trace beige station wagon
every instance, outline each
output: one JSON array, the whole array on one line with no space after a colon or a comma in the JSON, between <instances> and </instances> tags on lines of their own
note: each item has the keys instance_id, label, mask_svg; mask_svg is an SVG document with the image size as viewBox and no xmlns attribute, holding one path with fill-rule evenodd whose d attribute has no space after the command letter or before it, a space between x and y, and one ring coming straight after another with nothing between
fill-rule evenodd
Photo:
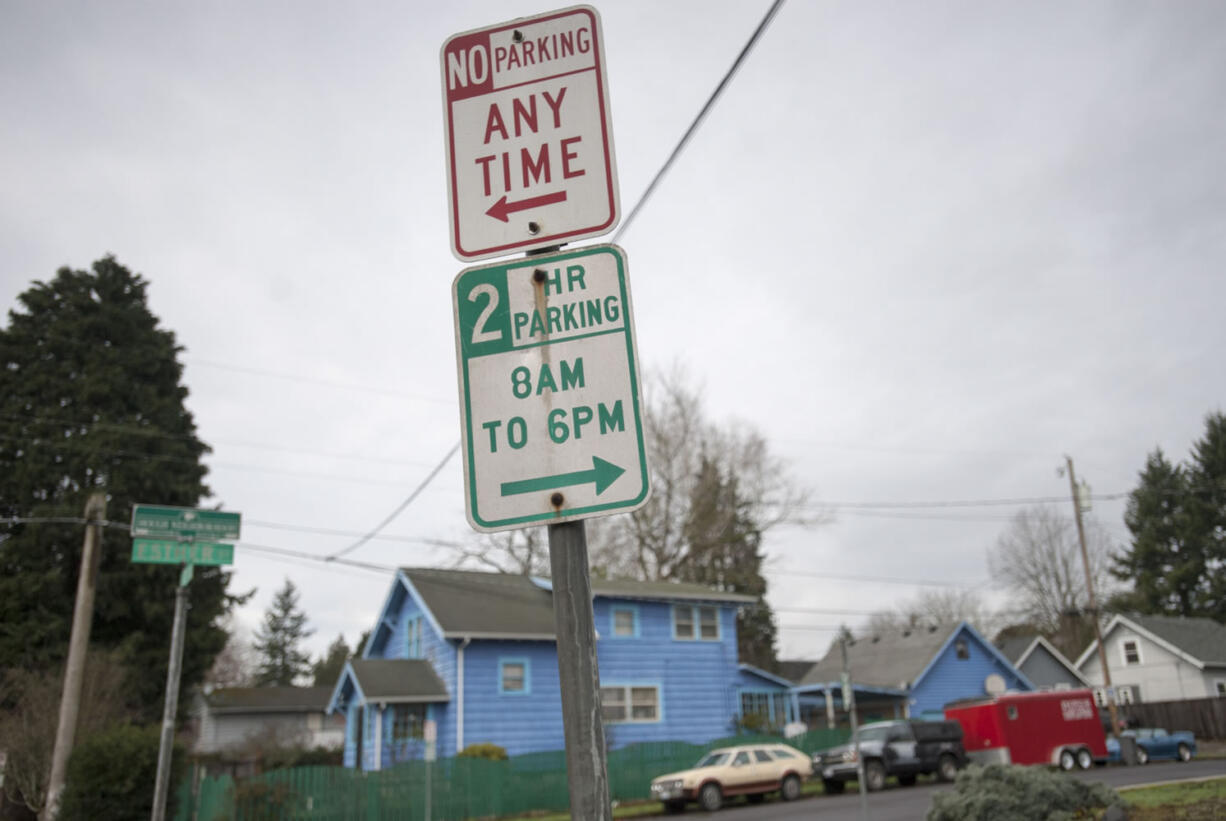
<instances>
[{"instance_id":1,"label":"beige station wagon","mask_svg":"<svg viewBox=\"0 0 1226 821\"><path fill-rule=\"evenodd\" d=\"M802 779L811 775L811 763L808 756L796 749L782 744L756 744L716 749L704 756L694 768L657 777L651 784L651 797L663 802L669 812L680 812L688 802L695 801L706 811L717 811L727 797L745 795L751 801L761 801L765 794L778 790L783 800L791 801L800 796Z\"/></svg>"}]
</instances>

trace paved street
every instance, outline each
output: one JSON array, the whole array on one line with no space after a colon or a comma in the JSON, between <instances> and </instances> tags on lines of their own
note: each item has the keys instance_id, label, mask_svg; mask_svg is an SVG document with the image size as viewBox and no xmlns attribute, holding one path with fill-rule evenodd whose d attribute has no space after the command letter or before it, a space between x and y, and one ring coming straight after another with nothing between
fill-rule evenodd
<instances>
[{"instance_id":1,"label":"paved street","mask_svg":"<svg viewBox=\"0 0 1226 821\"><path fill-rule=\"evenodd\" d=\"M840 796L823 796L786 804L775 799L759 806L747 806L739 801L719 812L716 817L730 821L799 821L803 819L822 819L826 821L857 821L859 794L850 792ZM1226 776L1226 759L1196 760L1186 764L1164 762L1151 764L1144 767L1106 767L1075 773L1079 778L1105 783L1115 787L1212 776ZM882 792L869 794L869 820L874 821L913 821L924 818L934 793L952 788L943 784L925 784L911 788L892 787ZM698 811L691 809L686 815L698 815Z\"/></svg>"}]
</instances>

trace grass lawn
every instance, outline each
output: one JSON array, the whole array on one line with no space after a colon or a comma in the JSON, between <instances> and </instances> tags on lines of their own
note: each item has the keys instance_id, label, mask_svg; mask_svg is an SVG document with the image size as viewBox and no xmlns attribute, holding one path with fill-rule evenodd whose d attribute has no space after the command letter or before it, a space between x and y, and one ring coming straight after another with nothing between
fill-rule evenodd
<instances>
[{"instance_id":1,"label":"grass lawn","mask_svg":"<svg viewBox=\"0 0 1226 821\"><path fill-rule=\"evenodd\" d=\"M1226 777L1208 780L1120 790L1121 794L1134 808L1130 814L1130 821L1166 821L1170 819L1181 821L1215 821L1226 817Z\"/></svg>"}]
</instances>

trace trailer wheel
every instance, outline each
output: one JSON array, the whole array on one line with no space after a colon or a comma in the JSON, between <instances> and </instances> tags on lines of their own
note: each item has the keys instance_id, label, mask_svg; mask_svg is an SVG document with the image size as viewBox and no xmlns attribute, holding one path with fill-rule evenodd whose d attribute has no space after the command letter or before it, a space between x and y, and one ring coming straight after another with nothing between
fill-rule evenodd
<instances>
[{"instance_id":1,"label":"trailer wheel","mask_svg":"<svg viewBox=\"0 0 1226 821\"><path fill-rule=\"evenodd\" d=\"M1078 750L1076 756L1077 764L1081 769L1086 770L1090 769L1093 765L1094 761L1091 753L1088 749L1083 747Z\"/></svg>"},{"instance_id":2,"label":"trailer wheel","mask_svg":"<svg viewBox=\"0 0 1226 821\"><path fill-rule=\"evenodd\" d=\"M1070 771L1074 769L1076 765L1076 758L1073 752L1066 748L1061 751L1059 758L1059 766L1061 770Z\"/></svg>"}]
</instances>

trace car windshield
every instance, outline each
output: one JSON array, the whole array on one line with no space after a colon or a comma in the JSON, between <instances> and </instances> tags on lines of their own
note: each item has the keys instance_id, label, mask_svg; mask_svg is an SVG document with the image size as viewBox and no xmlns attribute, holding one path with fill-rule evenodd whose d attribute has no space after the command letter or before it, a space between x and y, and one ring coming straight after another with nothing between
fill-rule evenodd
<instances>
[{"instance_id":1,"label":"car windshield","mask_svg":"<svg viewBox=\"0 0 1226 821\"><path fill-rule=\"evenodd\" d=\"M893 730L895 729L893 725L879 725L877 726L871 726L860 729L859 734L860 741L885 741Z\"/></svg>"},{"instance_id":2,"label":"car windshield","mask_svg":"<svg viewBox=\"0 0 1226 821\"><path fill-rule=\"evenodd\" d=\"M728 758L728 754L723 752L714 752L709 754L699 761L696 767L700 768L705 767L718 766L726 762Z\"/></svg>"}]
</instances>

